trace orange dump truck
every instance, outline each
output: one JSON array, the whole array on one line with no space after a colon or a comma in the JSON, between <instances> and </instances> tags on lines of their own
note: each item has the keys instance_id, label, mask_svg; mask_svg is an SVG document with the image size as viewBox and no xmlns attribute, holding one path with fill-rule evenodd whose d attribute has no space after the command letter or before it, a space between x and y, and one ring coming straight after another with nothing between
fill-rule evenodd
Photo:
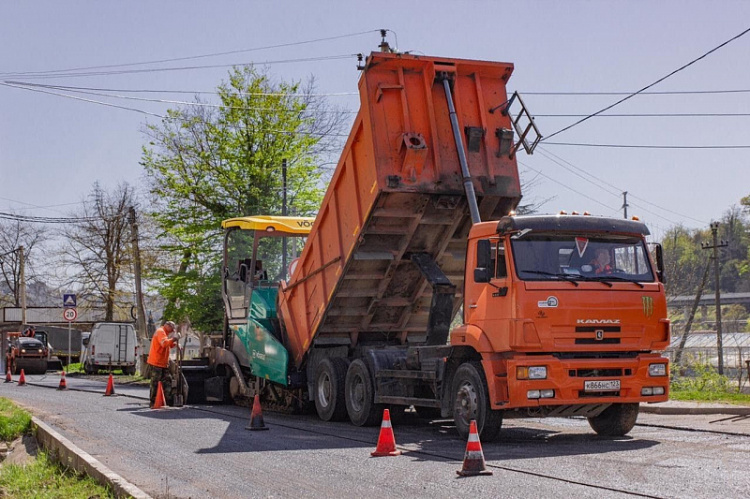
<instances>
[{"instance_id":1,"label":"orange dump truck","mask_svg":"<svg viewBox=\"0 0 750 499\"><path fill-rule=\"evenodd\" d=\"M212 350L198 391L209 400L245 399L259 393L267 405L290 409L312 403L323 420L349 419L356 425L378 424L384 406L393 410L411 407L429 417L453 417L460 435L467 435L473 418L485 440L498 434L503 417L583 415L599 434L622 435L633 427L640 403L667 400L668 360L653 352L666 348L670 336L660 259L653 263L644 240L649 231L641 222L579 215L516 216L511 213L522 197L515 155L521 147L531 151L539 136L519 97L506 95L512 64L382 53L370 54L359 82L361 107L316 219L248 216L225 221L224 294L227 323L222 347ZM267 237L304 237L305 244L286 281L276 278L278 255L262 254L279 246L261 241ZM463 324L451 330L451 323L463 305Z\"/></svg>"}]
</instances>

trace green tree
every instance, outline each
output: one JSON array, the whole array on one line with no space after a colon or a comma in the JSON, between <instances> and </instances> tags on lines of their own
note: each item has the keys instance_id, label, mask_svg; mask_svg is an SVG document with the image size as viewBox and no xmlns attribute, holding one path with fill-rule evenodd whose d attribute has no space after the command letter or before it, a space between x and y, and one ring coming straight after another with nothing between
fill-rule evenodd
<instances>
[{"instance_id":1,"label":"green tree","mask_svg":"<svg viewBox=\"0 0 750 499\"><path fill-rule=\"evenodd\" d=\"M160 243L171 257L168 263L155 270L161 293L169 300L164 314L174 319L189 318L196 329L207 331L220 329L223 317L220 300L221 221L228 218L256 214L281 214L282 161L287 160L287 190L290 212L299 215L312 215L318 210L322 194L321 170L316 166L325 155L336 149L346 120L344 112L328 105L324 98L314 94L314 81L299 83L274 82L267 73L246 66L234 68L217 90L221 105L215 107L196 100L194 104L170 111L160 124L148 124L144 131L150 142L143 148L142 160L155 200L151 215L162 230Z\"/></svg>"}]
</instances>

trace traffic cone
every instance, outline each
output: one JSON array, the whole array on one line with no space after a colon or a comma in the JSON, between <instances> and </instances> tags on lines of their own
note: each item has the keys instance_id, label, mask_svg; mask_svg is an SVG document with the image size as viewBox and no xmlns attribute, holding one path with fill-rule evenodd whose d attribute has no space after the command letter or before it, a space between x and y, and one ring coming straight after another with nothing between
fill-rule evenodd
<instances>
[{"instance_id":1,"label":"traffic cone","mask_svg":"<svg viewBox=\"0 0 750 499\"><path fill-rule=\"evenodd\" d=\"M26 382L25 377L25 373L23 369L21 369L20 376L17 384L19 385L17 386L24 386Z\"/></svg>"},{"instance_id":2,"label":"traffic cone","mask_svg":"<svg viewBox=\"0 0 750 499\"><path fill-rule=\"evenodd\" d=\"M470 429L462 470L456 472L459 476L493 475L493 472L486 469L485 462L475 420L471 420Z\"/></svg>"},{"instance_id":3,"label":"traffic cone","mask_svg":"<svg viewBox=\"0 0 750 499\"><path fill-rule=\"evenodd\" d=\"M6 372L5 383L11 383L12 381L12 377L10 367L8 367Z\"/></svg>"},{"instance_id":4,"label":"traffic cone","mask_svg":"<svg viewBox=\"0 0 750 499\"><path fill-rule=\"evenodd\" d=\"M391 422L389 409L384 409L383 418L380 433L375 451L370 454L374 457L391 456L396 456L401 455L401 451L397 450Z\"/></svg>"},{"instance_id":5,"label":"traffic cone","mask_svg":"<svg viewBox=\"0 0 750 499\"><path fill-rule=\"evenodd\" d=\"M159 409L163 408L166 404L162 383L163 382L159 381L157 387L157 393L155 398L154 405L150 408L155 409Z\"/></svg>"},{"instance_id":6,"label":"traffic cone","mask_svg":"<svg viewBox=\"0 0 750 499\"><path fill-rule=\"evenodd\" d=\"M263 418L261 405L259 399L259 395L255 394L251 414L251 419L249 425L244 429L253 431L262 430L267 430L270 428L265 427Z\"/></svg>"},{"instance_id":7,"label":"traffic cone","mask_svg":"<svg viewBox=\"0 0 750 499\"><path fill-rule=\"evenodd\" d=\"M110 373L107 386L105 392L104 396L110 396L115 395L114 384L113 377L111 373Z\"/></svg>"},{"instance_id":8,"label":"traffic cone","mask_svg":"<svg viewBox=\"0 0 750 499\"><path fill-rule=\"evenodd\" d=\"M66 380L65 375L65 371L62 371L62 373L59 385L57 389L60 390L66 390L67 388Z\"/></svg>"}]
</instances>

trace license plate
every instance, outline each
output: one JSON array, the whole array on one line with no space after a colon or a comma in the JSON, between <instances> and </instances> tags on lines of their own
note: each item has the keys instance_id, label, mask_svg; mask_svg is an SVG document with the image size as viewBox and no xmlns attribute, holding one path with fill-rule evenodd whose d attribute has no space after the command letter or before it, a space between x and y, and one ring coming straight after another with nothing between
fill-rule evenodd
<instances>
[{"instance_id":1,"label":"license plate","mask_svg":"<svg viewBox=\"0 0 750 499\"><path fill-rule=\"evenodd\" d=\"M607 380L605 381L584 381L584 391L589 392L612 391L620 391L620 380Z\"/></svg>"}]
</instances>

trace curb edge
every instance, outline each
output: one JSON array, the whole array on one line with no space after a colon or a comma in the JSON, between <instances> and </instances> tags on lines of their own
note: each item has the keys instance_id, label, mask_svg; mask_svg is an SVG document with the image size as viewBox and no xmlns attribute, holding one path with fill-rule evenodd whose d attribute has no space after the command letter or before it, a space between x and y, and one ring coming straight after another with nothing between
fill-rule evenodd
<instances>
[{"instance_id":1,"label":"curb edge","mask_svg":"<svg viewBox=\"0 0 750 499\"><path fill-rule=\"evenodd\" d=\"M32 415L32 426L37 442L49 452L55 455L59 462L79 472L87 474L103 485L111 487L116 497L131 497L137 499L151 499L151 496L109 469L99 461L75 445L56 431L36 417Z\"/></svg>"}]
</instances>

